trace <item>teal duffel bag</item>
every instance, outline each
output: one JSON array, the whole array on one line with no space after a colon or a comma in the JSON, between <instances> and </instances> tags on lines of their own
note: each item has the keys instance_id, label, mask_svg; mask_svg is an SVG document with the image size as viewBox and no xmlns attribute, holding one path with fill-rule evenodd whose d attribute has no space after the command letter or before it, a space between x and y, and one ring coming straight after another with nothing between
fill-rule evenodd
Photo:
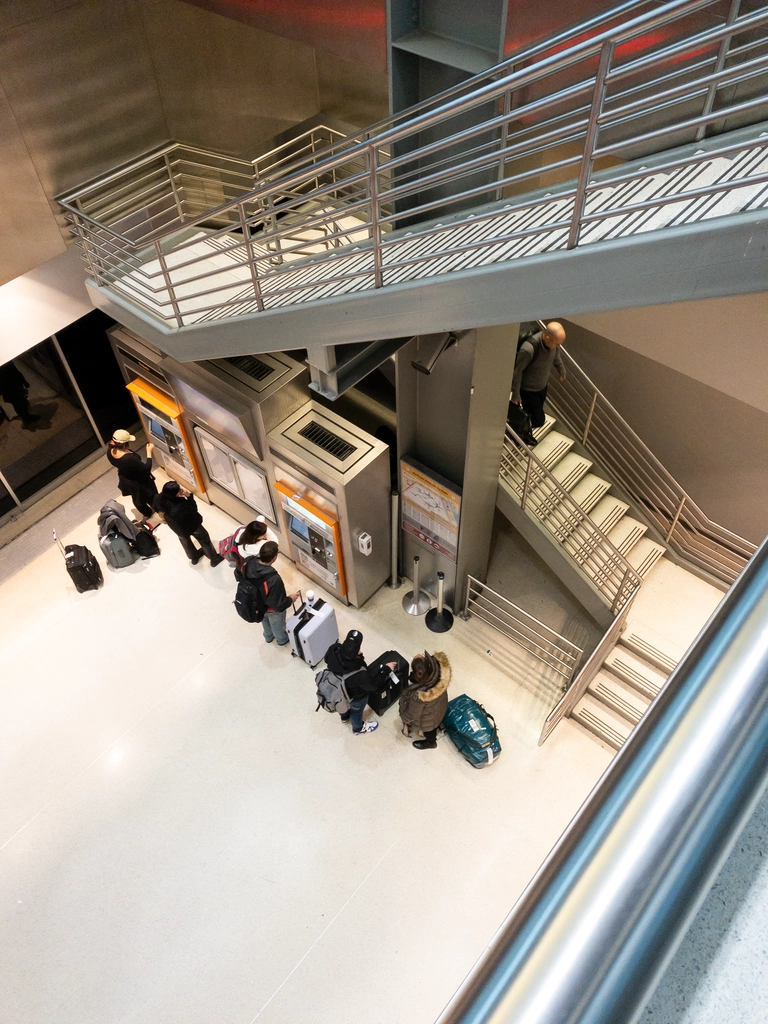
<instances>
[{"instance_id":1,"label":"teal duffel bag","mask_svg":"<svg viewBox=\"0 0 768 1024\"><path fill-rule=\"evenodd\" d=\"M495 721L478 702L463 693L448 703L446 714L442 724L449 737L462 755L474 768L484 768L497 759L501 752L501 747Z\"/></svg>"}]
</instances>

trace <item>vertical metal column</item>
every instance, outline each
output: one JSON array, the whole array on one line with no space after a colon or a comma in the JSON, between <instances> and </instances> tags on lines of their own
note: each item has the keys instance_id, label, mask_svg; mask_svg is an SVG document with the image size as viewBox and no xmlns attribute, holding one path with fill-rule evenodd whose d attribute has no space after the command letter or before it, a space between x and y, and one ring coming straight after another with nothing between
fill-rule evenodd
<instances>
[{"instance_id":1,"label":"vertical metal column","mask_svg":"<svg viewBox=\"0 0 768 1024\"><path fill-rule=\"evenodd\" d=\"M399 497L398 491L393 491L391 497L391 573L389 585L390 589L398 589L402 583L399 574Z\"/></svg>"},{"instance_id":2,"label":"vertical metal column","mask_svg":"<svg viewBox=\"0 0 768 1024\"><path fill-rule=\"evenodd\" d=\"M441 633L446 632L451 629L454 622L453 615L450 610L444 607L444 596L445 574L441 571L437 571L438 587L437 607L427 612L425 621L427 626L432 632Z\"/></svg>"},{"instance_id":3,"label":"vertical metal column","mask_svg":"<svg viewBox=\"0 0 768 1024\"><path fill-rule=\"evenodd\" d=\"M602 45L584 145L584 149L574 201L574 206L567 247L571 249L577 247L580 230L581 218L583 214L586 196L586 191L593 164L593 153L596 147L599 130L599 118L602 111L606 86L606 80L612 60L615 44L611 41L606 41Z\"/></svg>"},{"instance_id":4,"label":"vertical metal column","mask_svg":"<svg viewBox=\"0 0 768 1024\"><path fill-rule=\"evenodd\" d=\"M405 594L402 601L402 607L408 614L415 615L422 615L430 608L431 602L429 595L421 591L420 586L420 559L417 554L413 559L413 590Z\"/></svg>"}]
</instances>

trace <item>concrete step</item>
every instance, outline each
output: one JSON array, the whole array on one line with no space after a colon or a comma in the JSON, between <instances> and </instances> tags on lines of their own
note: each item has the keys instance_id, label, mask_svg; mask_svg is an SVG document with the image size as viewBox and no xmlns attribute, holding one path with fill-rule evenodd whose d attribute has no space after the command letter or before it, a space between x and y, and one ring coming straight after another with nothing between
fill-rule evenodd
<instances>
[{"instance_id":1,"label":"concrete step","mask_svg":"<svg viewBox=\"0 0 768 1024\"><path fill-rule=\"evenodd\" d=\"M609 494L602 498L590 513L590 518L605 535L616 526L628 510L630 505Z\"/></svg>"},{"instance_id":2,"label":"concrete step","mask_svg":"<svg viewBox=\"0 0 768 1024\"><path fill-rule=\"evenodd\" d=\"M562 503L562 496L554 492L547 481L533 490L531 495L536 514L555 535L560 540L567 536L569 519L566 513L557 512ZM557 464L552 471L552 475L566 491L570 491L587 472L592 463L584 457L569 451Z\"/></svg>"},{"instance_id":3,"label":"concrete step","mask_svg":"<svg viewBox=\"0 0 768 1024\"><path fill-rule=\"evenodd\" d=\"M630 506L613 495L608 494L599 500L589 515L589 519L606 535L618 524ZM578 561L582 562L591 555L596 546L594 533L586 526L578 526L565 541L566 550Z\"/></svg>"},{"instance_id":4,"label":"concrete step","mask_svg":"<svg viewBox=\"0 0 768 1024\"><path fill-rule=\"evenodd\" d=\"M665 553L664 546L644 537L633 547L626 557L628 562L635 568L640 576L645 578L654 566Z\"/></svg>"},{"instance_id":5,"label":"concrete step","mask_svg":"<svg viewBox=\"0 0 768 1024\"><path fill-rule=\"evenodd\" d=\"M562 502L562 497L552 486L550 480L545 480L532 489L529 495L530 506L542 520L552 515L556 521L564 518L556 512ZM589 460L580 455L570 452L561 459L552 471L554 477L564 490L570 490L584 475L592 464Z\"/></svg>"},{"instance_id":6,"label":"concrete step","mask_svg":"<svg viewBox=\"0 0 768 1024\"><path fill-rule=\"evenodd\" d=\"M592 462L586 458L570 451L557 464L551 471L553 476L557 479L564 489L570 492L585 475L592 466Z\"/></svg>"},{"instance_id":7,"label":"concrete step","mask_svg":"<svg viewBox=\"0 0 768 1024\"><path fill-rule=\"evenodd\" d=\"M640 657L667 674L671 673L677 665L684 652L675 644L648 627L641 623L631 621L621 638L620 645Z\"/></svg>"},{"instance_id":8,"label":"concrete step","mask_svg":"<svg viewBox=\"0 0 768 1024\"><path fill-rule=\"evenodd\" d=\"M545 414L545 423L540 427L532 430L533 435L537 442L541 442L550 432L556 423L556 419L552 416L546 413Z\"/></svg>"},{"instance_id":9,"label":"concrete step","mask_svg":"<svg viewBox=\"0 0 768 1024\"><path fill-rule=\"evenodd\" d=\"M615 527L608 532L608 538L621 553L626 556L648 530L647 525L624 515Z\"/></svg>"},{"instance_id":10,"label":"concrete step","mask_svg":"<svg viewBox=\"0 0 768 1024\"><path fill-rule=\"evenodd\" d=\"M613 675L627 683L649 700L654 699L668 677L668 673L662 671L620 643L610 653L605 660L603 667Z\"/></svg>"},{"instance_id":11,"label":"concrete step","mask_svg":"<svg viewBox=\"0 0 768 1024\"><path fill-rule=\"evenodd\" d=\"M649 705L649 700L642 696L636 689L608 671L605 666L595 675L586 692L606 705L614 712L632 724L637 724Z\"/></svg>"},{"instance_id":12,"label":"concrete step","mask_svg":"<svg viewBox=\"0 0 768 1024\"><path fill-rule=\"evenodd\" d=\"M535 456L551 471L554 467L570 450L574 444L574 440L555 430L551 430L534 449Z\"/></svg>"},{"instance_id":13,"label":"concrete step","mask_svg":"<svg viewBox=\"0 0 768 1024\"><path fill-rule=\"evenodd\" d=\"M590 512L610 489L610 482L600 478L594 474L588 472L571 491L571 495L584 511Z\"/></svg>"},{"instance_id":14,"label":"concrete step","mask_svg":"<svg viewBox=\"0 0 768 1024\"><path fill-rule=\"evenodd\" d=\"M624 718L587 693L575 707L570 717L615 749L619 750L632 731L633 725Z\"/></svg>"}]
</instances>

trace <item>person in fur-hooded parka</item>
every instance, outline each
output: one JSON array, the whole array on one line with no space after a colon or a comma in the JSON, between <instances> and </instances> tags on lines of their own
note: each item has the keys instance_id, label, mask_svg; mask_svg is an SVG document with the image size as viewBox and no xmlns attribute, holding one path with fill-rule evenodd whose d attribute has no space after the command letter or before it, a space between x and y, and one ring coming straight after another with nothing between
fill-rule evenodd
<instances>
[{"instance_id":1,"label":"person in fur-hooded parka","mask_svg":"<svg viewBox=\"0 0 768 1024\"><path fill-rule=\"evenodd\" d=\"M399 711L403 724L403 732L407 737L417 731L423 738L417 739L412 745L418 749L431 749L436 747L437 731L444 718L448 704L447 689L451 679L451 669L447 656L442 652L435 652L433 656L426 651L412 660L409 678L410 684L403 692L399 700Z\"/></svg>"}]
</instances>

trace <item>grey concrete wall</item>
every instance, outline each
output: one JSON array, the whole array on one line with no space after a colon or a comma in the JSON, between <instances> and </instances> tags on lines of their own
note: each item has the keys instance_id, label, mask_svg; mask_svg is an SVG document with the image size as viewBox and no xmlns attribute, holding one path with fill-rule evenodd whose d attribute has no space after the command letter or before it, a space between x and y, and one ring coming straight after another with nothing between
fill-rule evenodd
<instances>
[{"instance_id":1,"label":"grey concrete wall","mask_svg":"<svg viewBox=\"0 0 768 1024\"><path fill-rule=\"evenodd\" d=\"M333 28L333 11L306 5L326 33L275 35L285 24L275 16L245 23L179 0L2 0L0 6L0 285L62 253L70 238L53 197L171 138L237 155L321 111L362 126L387 114L387 90L383 59L367 64L330 55L318 48L329 42L357 56L354 41L360 34L351 23L345 34ZM350 16L376 15L383 56L383 2L372 0L373 7L350 0Z\"/></svg>"},{"instance_id":2,"label":"grey concrete wall","mask_svg":"<svg viewBox=\"0 0 768 1024\"><path fill-rule=\"evenodd\" d=\"M730 385L747 370L741 359L741 341L749 349L749 333L738 334L724 322L711 323L708 346L700 333L697 352L687 352L691 373L683 373L626 346L626 339L649 343L653 350L663 350L668 360L683 361L680 349L694 348L687 337L681 341L678 318L656 319L647 335L631 333L638 322L631 309L625 321L619 314L610 314L615 322L608 328L616 333L611 340L566 320L567 349L640 437L712 520L758 544L768 532L768 413L700 381L692 374L710 375L712 359L733 364L727 371ZM757 387L766 396L765 373L760 378L759 360L751 365ZM684 305L709 306L710 302ZM606 314L596 314L592 321Z\"/></svg>"}]
</instances>

